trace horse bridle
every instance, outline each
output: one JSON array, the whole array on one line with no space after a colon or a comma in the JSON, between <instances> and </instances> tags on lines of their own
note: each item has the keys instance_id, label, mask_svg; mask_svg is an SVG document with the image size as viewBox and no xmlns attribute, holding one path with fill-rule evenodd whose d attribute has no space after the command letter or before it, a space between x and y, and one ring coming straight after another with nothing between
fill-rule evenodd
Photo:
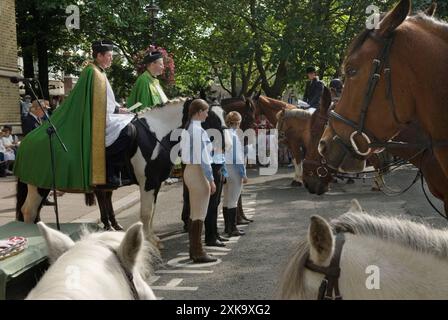
<instances>
[{"instance_id":1,"label":"horse bridle","mask_svg":"<svg viewBox=\"0 0 448 320\"><path fill-rule=\"evenodd\" d=\"M336 135L337 139L341 143L353 153L362 157L368 156L371 152L373 147L378 148L378 147L383 148L391 143L383 142L379 139L371 132L365 128L365 125L368 109L371 104L374 92L381 77L380 73L383 68L386 82L386 95L387 99L390 103L391 109L395 122L401 125L405 123L400 122L396 113L395 104L392 93L391 70L389 59L390 52L393 44L394 39L393 35L386 38L377 35L372 31L368 34L372 39L383 44L383 47L379 55L375 60L373 58L372 67L363 102L361 107L361 111L358 123L355 122L341 115L332 109L329 113L329 117L342 122L356 130L350 135L350 144L348 144L341 139L337 134L331 123L329 123L330 127ZM354 138L358 135L362 136L368 144L368 150L365 152L361 152Z\"/></svg>"},{"instance_id":2,"label":"horse bridle","mask_svg":"<svg viewBox=\"0 0 448 320\"><path fill-rule=\"evenodd\" d=\"M117 259L122 270L125 275L127 282L133 296L134 300L140 300L140 298L137 289L133 280L133 274L127 270L118 255L117 251L113 248L107 245L106 246L114 255L116 259Z\"/></svg>"},{"instance_id":3,"label":"horse bridle","mask_svg":"<svg viewBox=\"0 0 448 320\"><path fill-rule=\"evenodd\" d=\"M339 287L339 280L341 271L340 264L343 246L345 242L345 237L343 232L336 233L335 239L336 243L334 253L329 266L327 267L320 266L315 264L308 258L305 264L306 268L312 271L325 275L319 287L318 295L317 300L342 300L343 298L340 292Z\"/></svg>"}]
</instances>

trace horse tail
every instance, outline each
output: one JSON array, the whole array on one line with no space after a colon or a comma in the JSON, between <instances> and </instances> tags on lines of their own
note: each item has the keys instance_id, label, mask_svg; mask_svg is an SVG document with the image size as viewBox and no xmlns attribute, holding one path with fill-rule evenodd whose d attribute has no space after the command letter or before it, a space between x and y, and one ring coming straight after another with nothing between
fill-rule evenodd
<instances>
[{"instance_id":1,"label":"horse tail","mask_svg":"<svg viewBox=\"0 0 448 320\"><path fill-rule=\"evenodd\" d=\"M23 183L19 179L17 183L16 203L16 220L19 221L24 221L24 218L21 209L26 200L28 191L27 184Z\"/></svg>"},{"instance_id":2,"label":"horse tail","mask_svg":"<svg viewBox=\"0 0 448 320\"><path fill-rule=\"evenodd\" d=\"M95 196L95 194L93 193L85 193L85 204L88 206L92 206L96 205Z\"/></svg>"}]
</instances>

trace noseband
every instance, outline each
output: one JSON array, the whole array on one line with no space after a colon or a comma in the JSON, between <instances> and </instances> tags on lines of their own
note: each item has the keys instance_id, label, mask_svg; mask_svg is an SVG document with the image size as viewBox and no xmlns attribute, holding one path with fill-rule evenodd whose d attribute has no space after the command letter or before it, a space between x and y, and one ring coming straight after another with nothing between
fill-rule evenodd
<instances>
[{"instance_id":1,"label":"noseband","mask_svg":"<svg viewBox=\"0 0 448 320\"><path fill-rule=\"evenodd\" d=\"M318 300L342 300L343 298L340 292L339 287L339 281L341 270L340 266L340 262L343 246L345 242L345 238L344 233L341 232L336 234L336 239L335 250L329 266L327 267L319 266L310 261L310 259L308 258L305 265L306 268L312 271L325 275L319 287Z\"/></svg>"},{"instance_id":2,"label":"noseband","mask_svg":"<svg viewBox=\"0 0 448 320\"><path fill-rule=\"evenodd\" d=\"M344 144L350 151L358 156L365 157L371 153L373 147L385 147L387 144L378 139L374 134L365 128L365 125L368 109L370 105L376 88L381 77L380 73L383 68L386 82L386 96L390 104L393 117L396 123L401 124L405 124L398 120L396 112L395 104L392 93L391 70L389 59L390 53L394 39L393 36L386 38L381 37L370 31L369 35L372 39L383 44L383 47L379 55L376 59L373 59L372 68L363 102L361 106L361 111L358 123L355 122L341 115L332 109L329 113L329 117L339 121L355 129L350 136L350 145L341 140L340 142ZM368 150L365 152L361 152L355 140L356 135L360 135L368 144ZM330 122L331 128L336 135L336 132Z\"/></svg>"}]
</instances>

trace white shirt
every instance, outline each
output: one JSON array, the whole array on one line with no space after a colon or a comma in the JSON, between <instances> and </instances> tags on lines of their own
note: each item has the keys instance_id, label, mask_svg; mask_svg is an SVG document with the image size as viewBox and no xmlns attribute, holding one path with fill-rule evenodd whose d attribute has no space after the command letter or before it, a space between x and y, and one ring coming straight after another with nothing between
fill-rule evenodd
<instances>
[{"instance_id":1,"label":"white shirt","mask_svg":"<svg viewBox=\"0 0 448 320\"><path fill-rule=\"evenodd\" d=\"M120 105L117 103L111 86L106 76L106 88L107 104L106 123L105 146L108 147L114 143L117 139L122 129L126 127L130 123L135 116L132 114L115 114L115 108Z\"/></svg>"}]
</instances>

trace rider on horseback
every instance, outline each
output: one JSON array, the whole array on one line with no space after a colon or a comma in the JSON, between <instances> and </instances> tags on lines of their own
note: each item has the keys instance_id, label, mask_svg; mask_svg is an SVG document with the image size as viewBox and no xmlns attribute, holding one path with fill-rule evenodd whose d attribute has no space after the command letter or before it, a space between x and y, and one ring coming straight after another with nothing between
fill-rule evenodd
<instances>
[{"instance_id":1,"label":"rider on horseback","mask_svg":"<svg viewBox=\"0 0 448 320\"><path fill-rule=\"evenodd\" d=\"M129 146L130 142L129 130L128 126L134 117L116 103L115 97L104 70L111 66L113 54L113 43L104 40L92 42L92 47L94 62L90 62L83 70L77 83L67 98L53 114L51 119L68 151L64 151L61 145L54 139L53 146L55 157L55 180L57 189L70 191L89 192L94 187L99 186L116 187L122 184L119 178L121 172L116 171L113 164L122 156L123 150ZM50 125L46 122L26 136L22 142L17 157L14 173L23 182L48 189L52 186L51 164L47 131ZM39 159L31 162L30 159Z\"/></svg>"}]
</instances>

